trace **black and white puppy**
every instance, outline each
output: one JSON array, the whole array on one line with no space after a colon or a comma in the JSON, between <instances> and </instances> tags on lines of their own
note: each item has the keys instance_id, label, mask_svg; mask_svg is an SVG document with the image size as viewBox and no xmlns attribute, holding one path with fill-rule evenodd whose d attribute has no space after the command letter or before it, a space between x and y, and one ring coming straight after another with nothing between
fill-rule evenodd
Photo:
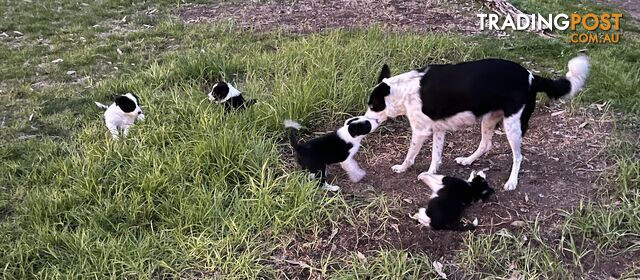
<instances>
[{"instance_id":1,"label":"black and white puppy","mask_svg":"<svg viewBox=\"0 0 640 280\"><path fill-rule=\"evenodd\" d=\"M244 109L249 107L253 105L257 102L255 99L245 100L240 91L238 90L230 84L223 81L220 81L213 85L211 91L207 95L210 101L214 101L220 104L224 104L226 110L231 110Z\"/></svg>"},{"instance_id":2,"label":"black and white puppy","mask_svg":"<svg viewBox=\"0 0 640 280\"><path fill-rule=\"evenodd\" d=\"M478 224L477 218L470 224L465 225L460 221L465 208L472 203L480 201L485 201L494 193L494 189L490 187L486 180L486 176L483 171L476 173L473 171L467 181L459 178L440 175L428 174L430 173L421 174L418 178L430 187L432 194L426 208L420 208L418 213L415 216L420 223L434 230L455 230L462 231L475 229Z\"/></svg>"},{"instance_id":3,"label":"black and white puppy","mask_svg":"<svg viewBox=\"0 0 640 280\"><path fill-rule=\"evenodd\" d=\"M290 120L284 122L285 128L289 129L289 138L291 146L294 148L298 162L302 168L310 172L313 178L320 178L320 182L324 188L331 191L335 191L340 190L338 186L328 184L326 181L326 168L328 164L340 163L342 169L346 171L350 180L354 182L360 181L367 173L360 168L354 157L360 147L360 144L365 135L371 133L378 127L378 123L374 120L362 116L349 119L345 121L344 126L335 131L310 140L304 143L298 143L297 131L301 128L297 122Z\"/></svg>"},{"instance_id":4,"label":"black and white puppy","mask_svg":"<svg viewBox=\"0 0 640 280\"><path fill-rule=\"evenodd\" d=\"M466 157L459 157L455 159L458 164L469 165L491 148L495 125L502 120L506 136L512 150L513 158L510 176L504 186L504 190L514 190L518 182L518 175L522 159L521 150L522 138L528 127L528 122L534 110L537 92L545 92L550 98L572 97L583 87L589 72L589 62L587 56L578 56L568 62L568 71L564 77L555 80L535 75L522 66L514 62L498 59L487 59L456 64L432 65L391 77L388 66L384 65L378 79L378 83L370 94L366 116L383 123L387 118L406 115L410 123L412 134L410 146L403 163L392 167L393 171L399 173L404 172L414 164L415 159L427 137L433 136L432 156L430 166L426 173L435 174L439 168L446 132L476 123L476 119L481 119L481 140L476 152Z\"/></svg>"},{"instance_id":5,"label":"black and white puppy","mask_svg":"<svg viewBox=\"0 0 640 280\"><path fill-rule=\"evenodd\" d=\"M126 93L115 98L114 102L109 107L99 102L93 102L99 107L105 109L104 118L105 123L111 134L114 139L118 139L121 129L124 136L128 134L129 128L133 125L136 120L143 121L145 116L141 108L138 97L132 93Z\"/></svg>"}]
</instances>

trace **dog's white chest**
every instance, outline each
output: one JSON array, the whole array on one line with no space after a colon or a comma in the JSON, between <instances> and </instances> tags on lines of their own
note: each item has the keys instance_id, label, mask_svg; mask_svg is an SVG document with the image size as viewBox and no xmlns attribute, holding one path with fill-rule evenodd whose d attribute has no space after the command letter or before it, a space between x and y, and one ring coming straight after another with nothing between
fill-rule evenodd
<instances>
[{"instance_id":1,"label":"dog's white chest","mask_svg":"<svg viewBox=\"0 0 640 280\"><path fill-rule=\"evenodd\" d=\"M133 125L137 117L133 114L128 114L123 112L116 107L110 107L105 111L104 115L105 121L110 123L119 128Z\"/></svg>"}]
</instances>

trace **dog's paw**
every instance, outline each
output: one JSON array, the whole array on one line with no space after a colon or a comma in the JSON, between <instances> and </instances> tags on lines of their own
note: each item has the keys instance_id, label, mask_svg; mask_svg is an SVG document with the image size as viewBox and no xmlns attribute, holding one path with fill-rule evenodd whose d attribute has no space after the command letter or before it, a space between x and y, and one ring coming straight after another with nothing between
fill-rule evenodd
<instances>
[{"instance_id":1,"label":"dog's paw","mask_svg":"<svg viewBox=\"0 0 640 280\"><path fill-rule=\"evenodd\" d=\"M325 190L329 191L336 192L340 190L340 187L335 185L330 185L332 184L325 183L322 188Z\"/></svg>"},{"instance_id":2,"label":"dog's paw","mask_svg":"<svg viewBox=\"0 0 640 280\"><path fill-rule=\"evenodd\" d=\"M413 217L421 224L429 228L431 227L430 222L431 224L431 219L426 214L426 208L420 208L418 213L415 213Z\"/></svg>"},{"instance_id":3,"label":"dog's paw","mask_svg":"<svg viewBox=\"0 0 640 280\"><path fill-rule=\"evenodd\" d=\"M408 168L408 166L403 164L399 165L396 165L392 166L392 171L396 173L401 173L405 172Z\"/></svg>"},{"instance_id":4,"label":"dog's paw","mask_svg":"<svg viewBox=\"0 0 640 280\"><path fill-rule=\"evenodd\" d=\"M517 186L517 180L518 179L514 180L509 179L505 184L504 186L504 190L508 191L515 190Z\"/></svg>"},{"instance_id":5,"label":"dog's paw","mask_svg":"<svg viewBox=\"0 0 640 280\"><path fill-rule=\"evenodd\" d=\"M350 181L354 182L358 182L364 178L366 174L367 173L363 170L359 170L361 171L355 172L355 174L349 174L349 177Z\"/></svg>"},{"instance_id":6,"label":"dog's paw","mask_svg":"<svg viewBox=\"0 0 640 280\"><path fill-rule=\"evenodd\" d=\"M430 172L426 171L421 173L417 176L418 181L419 180L423 180L424 177L432 175L434 175Z\"/></svg>"},{"instance_id":7,"label":"dog's paw","mask_svg":"<svg viewBox=\"0 0 640 280\"><path fill-rule=\"evenodd\" d=\"M468 157L459 157L455 159L456 163L461 164L459 165L467 166L473 163L473 160Z\"/></svg>"}]
</instances>

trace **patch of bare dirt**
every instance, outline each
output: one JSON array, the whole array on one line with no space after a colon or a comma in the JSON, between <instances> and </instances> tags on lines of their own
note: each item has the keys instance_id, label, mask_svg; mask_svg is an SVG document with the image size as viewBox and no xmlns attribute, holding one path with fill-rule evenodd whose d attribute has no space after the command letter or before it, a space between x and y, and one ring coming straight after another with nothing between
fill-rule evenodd
<instances>
[{"instance_id":1,"label":"patch of bare dirt","mask_svg":"<svg viewBox=\"0 0 640 280\"><path fill-rule=\"evenodd\" d=\"M594 181L610 166L603 154L604 142L613 130L612 120L595 106L568 113L559 105L547 106L539 105L531 120L522 148L524 158L520 172L518 188L514 191L506 191L502 188L509 175L512 157L508 142L498 125L493 140L493 149L470 166L460 166L453 160L459 156L467 156L475 150L480 140L480 124L447 135L440 174L457 176L467 178L471 171L487 168L488 181L496 190L496 194L487 202L473 205L467 209L465 216L468 220L478 217L481 226L472 234L491 233L503 228L515 231L527 224L537 220L545 240L557 240L557 228L562 221L561 210L573 210L583 199L588 200L595 197ZM296 236L288 250L279 252L283 258L298 260L308 263L316 263L324 256L337 256L360 251L366 255L381 249L405 249L411 252L427 254L431 259L448 258L458 250L463 249L463 241L468 232L436 231L426 229L409 217L427 202L430 195L429 187L417 180L418 174L427 170L430 162L431 147L428 140L416 159L415 165L406 172L399 174L392 172L391 166L402 162L407 151L411 133L408 122L404 117L384 123L374 134L367 136L356 159L369 174L360 182L354 184L348 180L344 172L336 165L330 167L329 176L342 188L341 192L351 199L362 201L380 194L397 198L402 204L390 214L395 218L386 224L374 220L366 224L350 224L346 222L333 229L329 226L320 236ZM282 269L296 275L305 269L289 266ZM307 249L301 245L314 243L313 250Z\"/></svg>"},{"instance_id":2,"label":"patch of bare dirt","mask_svg":"<svg viewBox=\"0 0 640 280\"><path fill-rule=\"evenodd\" d=\"M272 1L264 3L241 3L227 2L204 5L186 5L177 12L186 23L212 22L233 22L244 29L250 29L258 31L269 31L280 30L296 33L307 33L339 28L351 29L375 25L380 25L387 29L399 31L403 30L422 31L452 31L464 33L478 33L478 22L475 14L482 8L478 4L472 1L465 2L432 0L410 0L406 1L396 0L295 0L293 1Z\"/></svg>"}]
</instances>

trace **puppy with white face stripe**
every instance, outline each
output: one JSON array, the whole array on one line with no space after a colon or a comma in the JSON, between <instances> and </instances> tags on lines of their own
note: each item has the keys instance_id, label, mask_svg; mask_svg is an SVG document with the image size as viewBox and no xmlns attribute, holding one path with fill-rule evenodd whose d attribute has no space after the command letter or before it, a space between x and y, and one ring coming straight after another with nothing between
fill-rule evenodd
<instances>
[{"instance_id":1,"label":"puppy with white face stripe","mask_svg":"<svg viewBox=\"0 0 640 280\"><path fill-rule=\"evenodd\" d=\"M303 169L309 171L312 178L319 178L323 188L332 191L338 191L340 187L326 183L326 169L328 164L340 163L342 169L346 171L350 180L354 182L358 182L366 175L365 171L361 169L354 157L359 149L364 136L372 132L378 127L378 123L374 120L362 116L347 119L343 126L336 131L326 134L303 143L298 143L297 131L302 127L296 122L287 119L284 124L285 128L289 129L289 138L291 146L294 148L298 162Z\"/></svg>"},{"instance_id":2,"label":"puppy with white face stripe","mask_svg":"<svg viewBox=\"0 0 640 280\"><path fill-rule=\"evenodd\" d=\"M476 172L472 172L466 181L462 179L448 176L429 174L430 173L421 174L418 178L430 187L432 193L429 201L425 208L420 208L418 213L414 217L422 224L434 230L455 230L462 231L476 229L479 220L475 219L471 224L463 225L460 220L465 208L474 202L485 201L495 192L493 188L491 188L486 180L486 174L482 171Z\"/></svg>"},{"instance_id":3,"label":"puppy with white face stripe","mask_svg":"<svg viewBox=\"0 0 640 280\"><path fill-rule=\"evenodd\" d=\"M257 102L255 99L245 100L240 91L238 90L229 83L223 81L219 81L213 86L211 90L207 95L209 100L220 104L224 104L226 110L233 110L244 109L249 107L253 105Z\"/></svg>"},{"instance_id":4,"label":"puppy with white face stripe","mask_svg":"<svg viewBox=\"0 0 640 280\"><path fill-rule=\"evenodd\" d=\"M104 118L105 123L113 138L114 139L119 139L120 130L125 137L128 133L129 129L137 120L141 121L144 120L145 116L139 103L138 97L132 93L126 93L115 98L114 102L109 107L99 102L93 102L99 107L105 109Z\"/></svg>"},{"instance_id":5,"label":"puppy with white face stripe","mask_svg":"<svg viewBox=\"0 0 640 280\"><path fill-rule=\"evenodd\" d=\"M436 173L441 163L441 157L446 132L473 124L480 118L482 136L479 146L473 154L455 159L458 164L469 165L491 149L494 130L497 123L502 120L506 135L513 154L513 158L510 176L504 186L504 190L514 190L518 182L518 175L522 159L521 150L522 137L528 128L528 122L534 110L537 92L544 92L551 98L573 97L583 86L589 73L589 62L587 56L579 56L570 60L568 64L569 70L563 78L554 80L535 75L517 63L499 59L487 59L456 64L432 65L392 77L388 66L384 65L378 79L378 83L370 95L365 116L383 122L388 118L406 115L410 123L412 133L410 146L405 159L401 164L392 166L392 171L399 173L404 172L414 164L415 158L429 135L433 137L433 146L430 166L426 173Z\"/></svg>"}]
</instances>

